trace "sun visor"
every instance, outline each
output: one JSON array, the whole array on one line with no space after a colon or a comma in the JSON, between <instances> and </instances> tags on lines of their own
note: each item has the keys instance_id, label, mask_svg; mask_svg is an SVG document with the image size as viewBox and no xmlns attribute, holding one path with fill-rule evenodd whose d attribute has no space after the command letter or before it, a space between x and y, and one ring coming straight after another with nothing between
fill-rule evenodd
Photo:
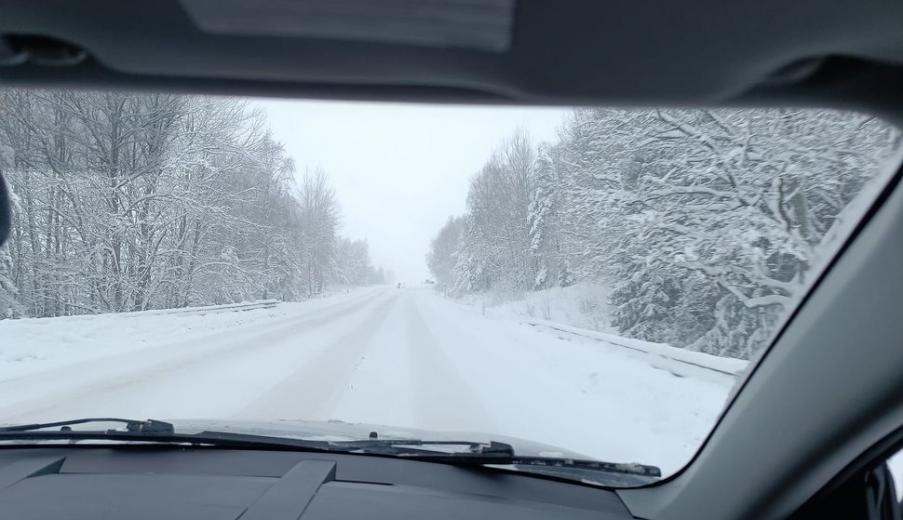
<instances>
[{"instance_id":1,"label":"sun visor","mask_svg":"<svg viewBox=\"0 0 903 520\"><path fill-rule=\"evenodd\" d=\"M257 35L348 40L445 48L461 48L504 53L511 45L515 0L182 0L182 5L200 29L209 33L229 35Z\"/></svg>"}]
</instances>

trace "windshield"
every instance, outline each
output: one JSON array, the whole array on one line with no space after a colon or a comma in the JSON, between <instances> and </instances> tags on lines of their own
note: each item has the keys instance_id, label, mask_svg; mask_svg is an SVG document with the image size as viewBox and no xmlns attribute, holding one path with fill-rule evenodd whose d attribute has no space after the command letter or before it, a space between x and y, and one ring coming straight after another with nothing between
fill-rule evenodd
<instances>
[{"instance_id":1,"label":"windshield","mask_svg":"<svg viewBox=\"0 0 903 520\"><path fill-rule=\"evenodd\" d=\"M687 464L715 424L739 380L765 348L897 166L900 135L892 126L864 114L813 109L598 109L506 108L296 101L74 91L0 90L0 170L12 196L13 229L0 257L0 423L15 424L93 417L155 418L184 428L248 431L316 439L409 438L510 444L518 455L553 456L657 466L665 477Z\"/></svg>"}]
</instances>

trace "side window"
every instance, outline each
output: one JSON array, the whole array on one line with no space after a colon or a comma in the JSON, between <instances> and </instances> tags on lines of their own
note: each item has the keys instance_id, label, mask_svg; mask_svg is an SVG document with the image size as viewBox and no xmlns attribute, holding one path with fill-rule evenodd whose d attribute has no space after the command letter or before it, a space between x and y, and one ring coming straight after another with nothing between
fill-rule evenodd
<instances>
[{"instance_id":1,"label":"side window","mask_svg":"<svg viewBox=\"0 0 903 520\"><path fill-rule=\"evenodd\" d=\"M849 520L903 520L903 451L902 449L887 459L850 477L844 482L816 497L793 516L792 520L820 520L838 518Z\"/></svg>"},{"instance_id":2,"label":"side window","mask_svg":"<svg viewBox=\"0 0 903 520\"><path fill-rule=\"evenodd\" d=\"M903 448L893 456L887 462L890 472L893 477L895 484L896 499L899 504L903 499Z\"/></svg>"},{"instance_id":3,"label":"side window","mask_svg":"<svg viewBox=\"0 0 903 520\"><path fill-rule=\"evenodd\" d=\"M901 503L901 484L903 484L903 452L899 451L876 468L864 475L865 497L865 517L869 520L903 520L903 511Z\"/></svg>"}]
</instances>

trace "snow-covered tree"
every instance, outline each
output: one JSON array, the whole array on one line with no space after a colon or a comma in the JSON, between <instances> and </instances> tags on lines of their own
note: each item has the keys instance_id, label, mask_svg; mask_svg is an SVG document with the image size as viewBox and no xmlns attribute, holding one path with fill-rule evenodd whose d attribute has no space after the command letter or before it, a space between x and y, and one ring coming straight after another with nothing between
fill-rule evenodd
<instances>
[{"instance_id":1,"label":"snow-covered tree","mask_svg":"<svg viewBox=\"0 0 903 520\"><path fill-rule=\"evenodd\" d=\"M518 132L504 143L473 180L467 198L468 217L463 226L463 235L460 241L462 250L456 257L456 270L463 278L455 284L458 290L489 289L513 293L523 292L533 287L537 268L535 260L529 253L531 240L530 204L535 190L535 149L529 137L524 132Z\"/></svg>"},{"instance_id":2,"label":"snow-covered tree","mask_svg":"<svg viewBox=\"0 0 903 520\"><path fill-rule=\"evenodd\" d=\"M461 237L456 251L455 286L459 292L541 289L587 279L608 286L614 326L625 335L737 357L750 357L763 346L813 278L824 242L834 239L841 214L898 146L899 135L891 126L861 114L812 109L731 110L576 109L560 130L558 142L541 145L535 153L518 152L520 157L535 156L521 185L506 182L518 162L496 153L472 182ZM529 186L527 199L522 196L522 185Z\"/></svg>"},{"instance_id":3,"label":"snow-covered tree","mask_svg":"<svg viewBox=\"0 0 903 520\"><path fill-rule=\"evenodd\" d=\"M296 187L293 162L266 129L266 119L246 103L233 99L151 94L0 90L0 167L16 198L12 236L0 255L0 316L50 316L199 305L262 298L297 299L320 293L340 268L336 258L338 206L325 174L309 175Z\"/></svg>"},{"instance_id":4,"label":"snow-covered tree","mask_svg":"<svg viewBox=\"0 0 903 520\"><path fill-rule=\"evenodd\" d=\"M439 287L444 290L454 286L455 282L454 268L457 262L457 253L460 248L461 237L464 230L464 220L459 217L449 217L448 221L440 230L436 238L432 240L427 256L427 264Z\"/></svg>"}]
</instances>

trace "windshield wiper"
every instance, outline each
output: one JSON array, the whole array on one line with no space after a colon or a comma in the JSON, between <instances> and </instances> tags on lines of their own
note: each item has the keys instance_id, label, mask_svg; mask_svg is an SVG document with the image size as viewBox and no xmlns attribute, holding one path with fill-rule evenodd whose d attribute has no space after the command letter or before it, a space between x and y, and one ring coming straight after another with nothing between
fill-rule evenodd
<instances>
[{"instance_id":1,"label":"windshield wiper","mask_svg":"<svg viewBox=\"0 0 903 520\"><path fill-rule=\"evenodd\" d=\"M174 425L170 423L154 419L140 420L120 418L83 418L53 422L28 424L0 427L0 433L5 432L20 432L37 431L49 428L61 427L61 431L72 431L70 427L73 425L93 423L122 423L126 425L126 431L131 432L149 433L158 434L174 433Z\"/></svg>"},{"instance_id":2,"label":"windshield wiper","mask_svg":"<svg viewBox=\"0 0 903 520\"><path fill-rule=\"evenodd\" d=\"M365 441L347 443L361 445L356 452L371 454L383 454L415 459L420 461L449 463L461 465L489 465L514 466L526 470L533 468L559 473L565 470L578 470L582 472L598 472L640 476L654 478L661 478L661 469L655 466L632 463L617 463L561 457L550 457L517 455L511 446L505 443L491 441L488 445L482 444L482 448L476 448L480 443L454 442L404 441L400 443L385 440L383 445L375 445ZM427 449L430 445L472 445L474 449L462 452L439 452Z\"/></svg>"},{"instance_id":3,"label":"windshield wiper","mask_svg":"<svg viewBox=\"0 0 903 520\"><path fill-rule=\"evenodd\" d=\"M0 427L0 441L25 440L107 440L202 444L229 447L264 449L274 448L311 451L395 455L416 455L430 452L428 446L465 446L468 454L483 455L503 454L508 456L513 455L513 448L509 445L495 442L488 444L466 441L436 441L373 439L358 441L316 441L284 437L217 431L204 431L196 433L177 433L173 424L163 421L151 419L144 420L98 417ZM70 426L90 423L123 423L126 429L86 430L74 430Z\"/></svg>"},{"instance_id":4,"label":"windshield wiper","mask_svg":"<svg viewBox=\"0 0 903 520\"><path fill-rule=\"evenodd\" d=\"M653 478L661 478L661 469L655 466L632 463L617 463L561 457L548 457L516 455L514 447L507 443L492 440L487 443L471 441L435 441L415 439L371 439L355 441L313 441L320 442L331 451L376 455L385 455L427 462L435 462L462 465L489 465L516 466L522 469L542 469L552 472L560 473L564 470L576 470L584 472L598 472L639 476ZM213 435L222 440L248 438L246 434L235 434L219 432L204 432L198 435ZM465 451L443 451L442 447L464 446ZM293 439L275 438L280 441L294 442Z\"/></svg>"},{"instance_id":5,"label":"windshield wiper","mask_svg":"<svg viewBox=\"0 0 903 520\"><path fill-rule=\"evenodd\" d=\"M470 441L426 441L410 439L372 439L356 441L314 441L282 437L215 431L204 431L197 433L176 433L173 423L151 419L144 420L98 417L0 427L0 440L49 440L58 439L81 440L101 439L120 440L141 440L155 442L184 442L234 446L269 447L314 449L318 451L396 455L416 455L428 453L437 454L430 446L466 446L466 454L482 456L513 456L514 450L509 444L494 442L488 444ZM89 430L73 430L70 426L91 423L125 423L125 429ZM458 452L439 452L454 455ZM48 430L59 426L59 430Z\"/></svg>"},{"instance_id":6,"label":"windshield wiper","mask_svg":"<svg viewBox=\"0 0 903 520\"><path fill-rule=\"evenodd\" d=\"M114 418L84 418L53 422L28 424L0 427L0 441L46 441L57 440L80 441L99 440L177 444L208 445L227 448L256 449L281 449L307 451L330 452L341 451L332 447L328 441L312 441L299 439L210 431L195 433L186 433L176 432L173 424L153 419L141 420ZM108 422L125 424L125 429L89 430L72 430L71 425ZM48 428L61 427L55 431Z\"/></svg>"},{"instance_id":7,"label":"windshield wiper","mask_svg":"<svg viewBox=\"0 0 903 520\"><path fill-rule=\"evenodd\" d=\"M514 449L510 444L494 441L487 443L471 441L434 441L414 439L370 439L357 441L338 441L331 444L352 452L359 452L371 454L381 454L412 456L427 455L434 455L439 457L452 456L474 456L483 460L489 457L514 457ZM465 447L466 451L446 451L441 448L453 446Z\"/></svg>"},{"instance_id":8,"label":"windshield wiper","mask_svg":"<svg viewBox=\"0 0 903 520\"><path fill-rule=\"evenodd\" d=\"M374 439L358 441L333 442L332 445L356 453L388 455L428 462L437 462L461 465L487 465L514 466L519 469L541 471L548 473L561 473L566 471L597 472L655 478L661 478L661 469L655 466L632 463L617 463L561 457L547 457L518 455L510 444L494 441L487 443L468 441L447 441ZM441 451L442 446L465 446L467 451Z\"/></svg>"},{"instance_id":9,"label":"windshield wiper","mask_svg":"<svg viewBox=\"0 0 903 520\"><path fill-rule=\"evenodd\" d=\"M71 420L0 427L0 440L104 440L177 443L248 449L274 449L387 456L446 464L484 466L489 465L510 466L527 471L557 474L568 471L630 475L654 479L662 477L660 469L650 465L616 463L577 459L518 455L510 444L494 441L487 442L405 439L372 439L351 441L324 441L217 431L204 431L197 433L177 433L171 423L152 419L142 420L115 418L84 418ZM72 430L71 425L105 422L122 423L126 426L125 430ZM463 450L445 451L445 447L462 446ZM56 427L60 430L47 430Z\"/></svg>"}]
</instances>

